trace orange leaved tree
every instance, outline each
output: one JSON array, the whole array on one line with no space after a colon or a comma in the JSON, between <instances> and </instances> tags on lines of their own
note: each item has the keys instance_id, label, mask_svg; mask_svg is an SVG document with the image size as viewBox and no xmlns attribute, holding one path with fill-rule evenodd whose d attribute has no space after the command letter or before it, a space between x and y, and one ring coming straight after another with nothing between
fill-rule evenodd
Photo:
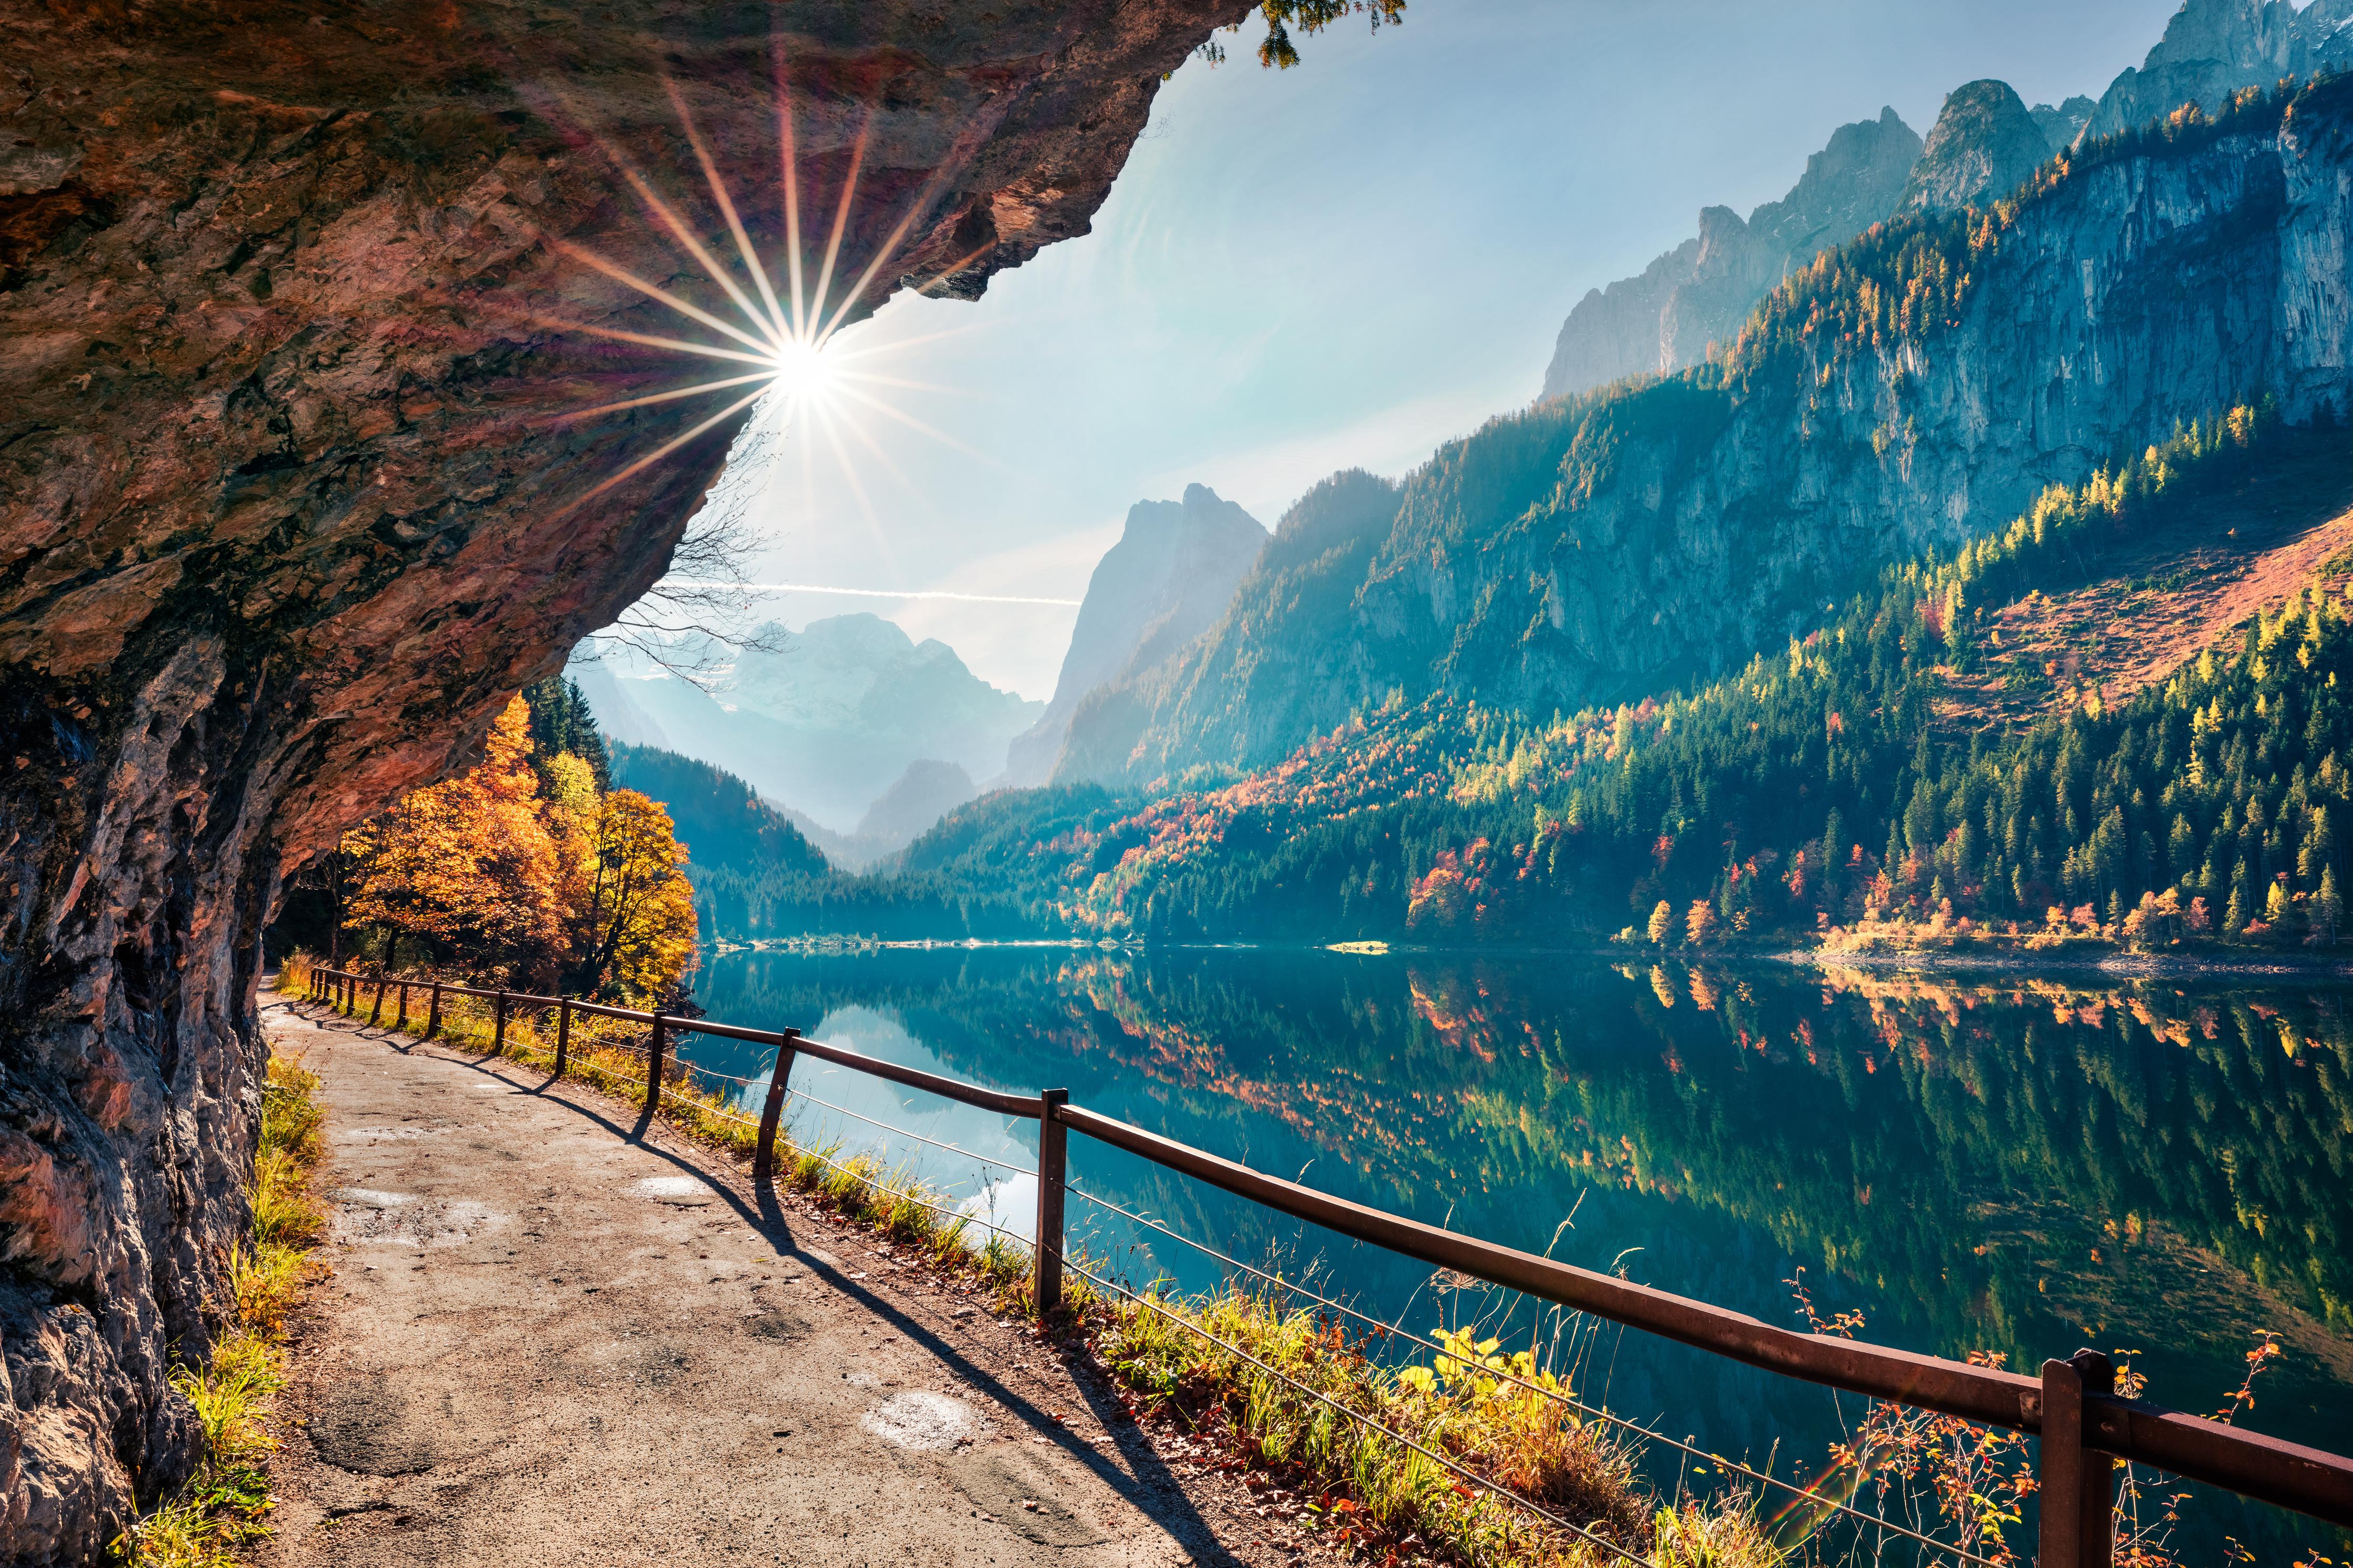
<instances>
[{"instance_id":1,"label":"orange leaved tree","mask_svg":"<svg viewBox=\"0 0 2353 1568\"><path fill-rule=\"evenodd\" d=\"M603 796L595 819L589 860L579 871L585 885L573 900L573 983L582 993L616 994L656 1000L693 966L696 930L691 889L682 869L687 855L663 806L638 792L618 788Z\"/></svg>"},{"instance_id":2,"label":"orange leaved tree","mask_svg":"<svg viewBox=\"0 0 2353 1568\"><path fill-rule=\"evenodd\" d=\"M455 778L414 792L344 838L344 847L353 858L357 887L346 906L346 920L381 933L380 967L394 964L405 939L417 955L462 955L472 968L531 981L552 978L561 953L565 924L558 895L562 869L555 841L548 831L530 757L527 710L518 699L494 721L480 765Z\"/></svg>"}]
</instances>

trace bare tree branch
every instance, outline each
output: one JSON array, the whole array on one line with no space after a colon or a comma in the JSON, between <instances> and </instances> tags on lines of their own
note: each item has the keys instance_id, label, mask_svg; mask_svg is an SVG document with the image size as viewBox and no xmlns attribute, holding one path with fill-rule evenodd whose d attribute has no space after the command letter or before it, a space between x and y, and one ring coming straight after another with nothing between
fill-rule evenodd
<instances>
[{"instance_id":1,"label":"bare tree branch","mask_svg":"<svg viewBox=\"0 0 2353 1568\"><path fill-rule=\"evenodd\" d=\"M780 652L787 638L783 627L756 618L761 596L751 589L745 566L761 544L752 508L766 484L779 437L756 416L734 444L723 470L675 549L666 575L607 628L594 634L582 645L588 658L622 650L708 692L725 678L741 654Z\"/></svg>"}]
</instances>

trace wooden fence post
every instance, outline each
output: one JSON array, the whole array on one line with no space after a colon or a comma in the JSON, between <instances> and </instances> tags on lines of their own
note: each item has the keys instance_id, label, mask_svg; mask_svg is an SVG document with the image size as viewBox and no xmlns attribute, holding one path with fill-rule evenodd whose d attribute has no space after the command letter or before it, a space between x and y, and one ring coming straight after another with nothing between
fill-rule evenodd
<instances>
[{"instance_id":1,"label":"wooden fence post","mask_svg":"<svg viewBox=\"0 0 2353 1568\"><path fill-rule=\"evenodd\" d=\"M558 1029L555 1056L554 1075L560 1079L566 1071L571 1011L568 998L561 998L558 1005Z\"/></svg>"},{"instance_id":2,"label":"wooden fence post","mask_svg":"<svg viewBox=\"0 0 2353 1568\"><path fill-rule=\"evenodd\" d=\"M428 1016L425 1037L428 1040L436 1037L439 1026L442 994L441 983L434 982L431 986L428 1008Z\"/></svg>"},{"instance_id":3,"label":"wooden fence post","mask_svg":"<svg viewBox=\"0 0 2353 1568\"><path fill-rule=\"evenodd\" d=\"M657 1110L659 1103L663 1071L663 1060L667 1041L668 1020L659 1010L653 1016L649 1048L649 1068L645 1109L649 1116Z\"/></svg>"},{"instance_id":4,"label":"wooden fence post","mask_svg":"<svg viewBox=\"0 0 2353 1568\"><path fill-rule=\"evenodd\" d=\"M797 1054L793 1042L800 1037L798 1029L786 1029L779 1035L777 1054L772 1071L756 1137L753 1175L754 1183L772 1180L775 1167L774 1148L790 1071Z\"/></svg>"},{"instance_id":5,"label":"wooden fence post","mask_svg":"<svg viewBox=\"0 0 2353 1568\"><path fill-rule=\"evenodd\" d=\"M409 984L405 980L398 983L398 1004L397 1016L394 1026L395 1031L405 1032L407 1019Z\"/></svg>"},{"instance_id":6,"label":"wooden fence post","mask_svg":"<svg viewBox=\"0 0 2353 1568\"><path fill-rule=\"evenodd\" d=\"M369 1023L371 1028L380 1025L382 1009L386 989L386 979L380 970L375 979L375 995Z\"/></svg>"},{"instance_id":7,"label":"wooden fence post","mask_svg":"<svg viewBox=\"0 0 2353 1568\"><path fill-rule=\"evenodd\" d=\"M494 1003L494 1026L493 1053L502 1053L509 1005L509 994L501 991L496 994Z\"/></svg>"},{"instance_id":8,"label":"wooden fence post","mask_svg":"<svg viewBox=\"0 0 2353 1568\"><path fill-rule=\"evenodd\" d=\"M1059 1108L1069 1101L1068 1089L1050 1089L1040 1092L1041 1112L1033 1275L1035 1311L1041 1319L1060 1308L1064 1233L1064 1184L1066 1166L1066 1127L1058 1118Z\"/></svg>"},{"instance_id":9,"label":"wooden fence post","mask_svg":"<svg viewBox=\"0 0 2353 1568\"><path fill-rule=\"evenodd\" d=\"M2040 1521L2038 1568L2111 1568L2113 1551L2114 1461L2110 1456L2086 1447L2085 1394L2113 1394L2116 1369L2105 1356L2086 1348L2066 1361L2046 1360L2042 1372L2042 1422L2039 1473Z\"/></svg>"}]
</instances>

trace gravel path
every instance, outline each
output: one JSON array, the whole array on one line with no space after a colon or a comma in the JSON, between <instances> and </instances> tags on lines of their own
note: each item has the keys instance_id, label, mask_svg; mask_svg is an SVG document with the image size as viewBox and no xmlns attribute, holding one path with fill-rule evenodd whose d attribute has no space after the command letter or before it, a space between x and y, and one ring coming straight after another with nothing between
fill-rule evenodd
<instances>
[{"instance_id":1,"label":"gravel path","mask_svg":"<svg viewBox=\"0 0 2353 1568\"><path fill-rule=\"evenodd\" d=\"M330 1153L319 1183L333 1203L328 1279L297 1342L290 1438L276 1466L279 1535L260 1554L267 1564L791 1563L818 1565L1272 1564L1331 1559L1282 1530L1233 1478L1164 1458L1098 1377L959 1286L788 1195L759 1192L734 1164L577 1084L276 1003L264 1015L277 1048L303 1056L323 1079Z\"/></svg>"}]
</instances>

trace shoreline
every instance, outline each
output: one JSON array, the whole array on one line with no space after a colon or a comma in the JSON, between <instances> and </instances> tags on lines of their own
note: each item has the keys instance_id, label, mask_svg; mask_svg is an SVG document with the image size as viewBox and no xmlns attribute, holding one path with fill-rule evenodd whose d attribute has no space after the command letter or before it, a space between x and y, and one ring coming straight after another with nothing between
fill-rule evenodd
<instances>
[{"instance_id":1,"label":"shoreline","mask_svg":"<svg viewBox=\"0 0 2353 1568\"><path fill-rule=\"evenodd\" d=\"M1233 942L1131 942L1075 939L762 939L749 942L717 942L703 951L711 957L763 952L838 957L886 952L966 952L1029 949L1129 954L1234 952L1326 952L1344 957L1422 956L1466 958L1585 957L1606 962L1657 962L1672 957L1686 963L1760 963L1862 970L1922 970L2010 973L2096 973L2114 978L2189 977L2353 978L2353 953L2329 957L2251 952L2225 957L2109 950L2066 956L2020 952L1904 949L1833 950L1762 946L1702 950L1598 944L1454 946L1373 941Z\"/></svg>"}]
</instances>

